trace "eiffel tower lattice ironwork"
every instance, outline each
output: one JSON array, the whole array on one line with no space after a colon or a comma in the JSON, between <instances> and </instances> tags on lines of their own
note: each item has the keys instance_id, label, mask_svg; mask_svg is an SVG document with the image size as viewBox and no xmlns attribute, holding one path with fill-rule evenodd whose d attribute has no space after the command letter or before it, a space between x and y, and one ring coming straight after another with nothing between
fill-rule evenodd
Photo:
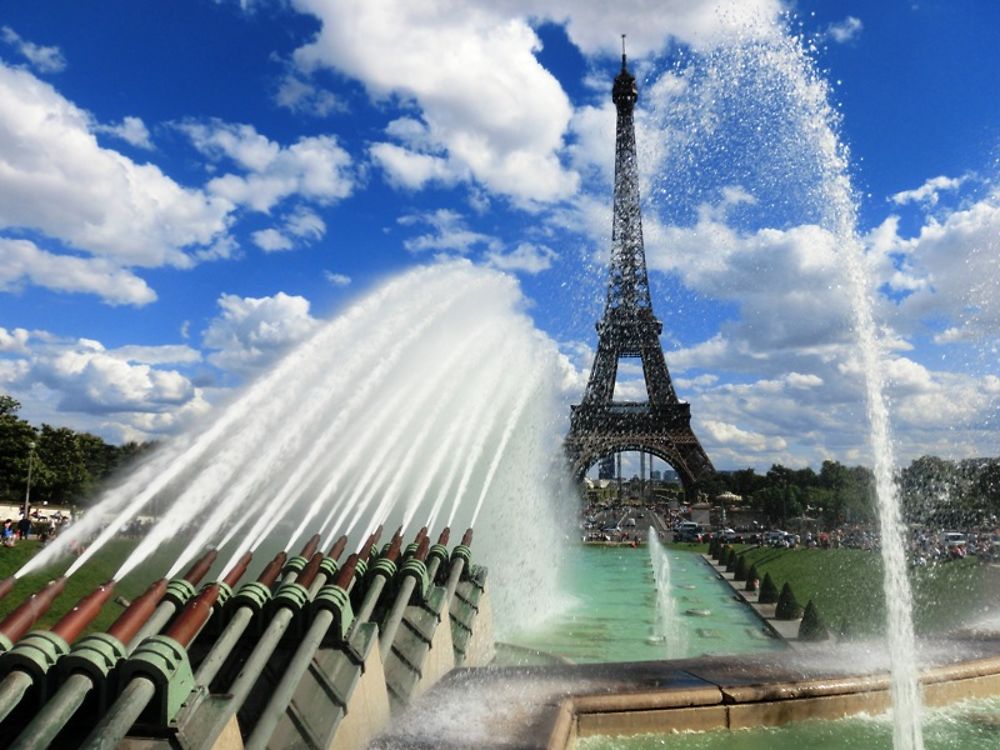
<instances>
[{"instance_id":1,"label":"eiffel tower lattice ironwork","mask_svg":"<svg viewBox=\"0 0 1000 750\"><path fill-rule=\"evenodd\" d=\"M613 83L612 98L617 110L616 154L610 275L603 319L596 324L599 337L597 351L582 403L572 407L571 428L564 444L574 473L581 480L589 467L608 454L626 451L642 451L660 457L674 468L687 492L704 472L712 470L712 464L690 426L690 404L679 401L671 381L659 337L663 326L653 313L645 261L640 210L633 112L638 93L635 79L628 70L623 49L621 70ZM613 400L619 360L624 357L641 358L648 398L647 402L617 402Z\"/></svg>"}]
</instances>

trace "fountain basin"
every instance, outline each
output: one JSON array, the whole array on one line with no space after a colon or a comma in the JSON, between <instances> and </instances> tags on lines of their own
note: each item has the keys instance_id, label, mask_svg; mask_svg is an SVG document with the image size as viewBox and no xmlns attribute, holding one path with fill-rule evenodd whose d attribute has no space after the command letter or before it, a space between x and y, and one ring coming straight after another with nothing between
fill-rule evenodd
<instances>
[{"instance_id":1,"label":"fountain basin","mask_svg":"<svg viewBox=\"0 0 1000 750\"><path fill-rule=\"evenodd\" d=\"M401 735L386 734L374 747L428 747L453 746L546 748L556 750L573 747L582 738L775 726L813 719L836 719L856 714L878 714L890 709L889 676L885 662L869 673L851 672L872 655L856 645L828 646L816 654L792 654L776 659L774 653L665 661L578 665L540 668L499 668L455 671L394 723ZM958 637L920 644L925 655L921 671L922 692L928 706L942 706L965 700L1000 695L1000 637L970 639ZM492 713L478 725L466 720L459 727L443 719L457 711L473 721L484 709L476 707L489 706Z\"/></svg>"}]
</instances>

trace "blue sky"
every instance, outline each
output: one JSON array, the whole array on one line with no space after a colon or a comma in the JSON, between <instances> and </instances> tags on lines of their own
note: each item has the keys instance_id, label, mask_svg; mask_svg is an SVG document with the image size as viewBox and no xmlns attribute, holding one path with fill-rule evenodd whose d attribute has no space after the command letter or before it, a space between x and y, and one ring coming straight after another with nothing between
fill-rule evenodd
<instances>
[{"instance_id":1,"label":"blue sky","mask_svg":"<svg viewBox=\"0 0 1000 750\"><path fill-rule=\"evenodd\" d=\"M379 281L404 268L460 255L518 276L536 324L558 342L566 357L565 399L578 398L589 369L605 279L614 123L609 93L620 33L626 33L641 88L637 130L643 167L647 253L667 359L681 396L692 403L695 427L718 467L819 464L825 457L867 464L861 384L853 359L835 249L812 193L823 157L801 138L823 107L789 108L788 86L816 74L828 87L859 199L858 227L868 252L886 338L895 423L903 460L931 452L955 458L996 454L999 387L997 363L1000 118L1000 6L987 0L916 2L584 2L520 0L487 3L291 0L75 3L12 1L0 12L0 387L23 401L25 417L95 431L112 440L158 438L181 429ZM619 379L625 397L640 392L634 368Z\"/></svg>"}]
</instances>

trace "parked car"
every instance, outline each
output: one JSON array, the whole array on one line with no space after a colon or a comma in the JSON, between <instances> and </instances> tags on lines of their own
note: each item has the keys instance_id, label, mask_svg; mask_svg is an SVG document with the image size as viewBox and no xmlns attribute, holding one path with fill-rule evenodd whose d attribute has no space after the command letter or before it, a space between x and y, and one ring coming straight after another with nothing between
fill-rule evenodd
<instances>
[{"instance_id":1,"label":"parked car","mask_svg":"<svg viewBox=\"0 0 1000 750\"><path fill-rule=\"evenodd\" d=\"M702 541L703 532L700 525L695 522L687 521L679 524L674 530L674 542L692 542L696 543Z\"/></svg>"}]
</instances>

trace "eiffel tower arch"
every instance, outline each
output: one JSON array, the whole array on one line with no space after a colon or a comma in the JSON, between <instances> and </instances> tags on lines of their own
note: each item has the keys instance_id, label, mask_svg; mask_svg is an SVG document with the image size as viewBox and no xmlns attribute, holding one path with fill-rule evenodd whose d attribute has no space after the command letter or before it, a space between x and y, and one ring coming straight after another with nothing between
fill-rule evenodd
<instances>
[{"instance_id":1,"label":"eiffel tower arch","mask_svg":"<svg viewBox=\"0 0 1000 750\"><path fill-rule=\"evenodd\" d=\"M712 464L690 426L690 405L677 399L659 338L663 325L654 315L650 296L641 225L633 112L638 93L635 79L628 70L623 49L621 70L615 79L611 95L617 110L616 154L611 257L606 305L602 319L597 323L598 343L596 355L582 402L572 407L570 430L564 445L574 475L581 480L590 466L609 454L627 451L643 451L663 459L678 473L685 491L689 494L699 477L713 469ZM621 358L640 358L648 397L644 402L614 402L614 390L618 367Z\"/></svg>"}]
</instances>

